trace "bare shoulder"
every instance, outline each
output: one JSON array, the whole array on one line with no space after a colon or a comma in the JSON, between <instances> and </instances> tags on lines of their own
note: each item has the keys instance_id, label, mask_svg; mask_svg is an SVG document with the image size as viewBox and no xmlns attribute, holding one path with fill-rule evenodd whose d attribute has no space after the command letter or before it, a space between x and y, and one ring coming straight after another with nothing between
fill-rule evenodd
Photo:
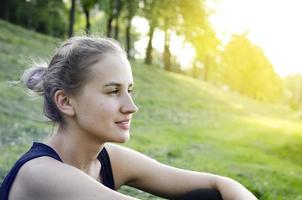
<instances>
[{"instance_id":1,"label":"bare shoulder","mask_svg":"<svg viewBox=\"0 0 302 200\"><path fill-rule=\"evenodd\" d=\"M75 200L86 199L96 200L101 198L108 199L132 199L130 198L111 190L76 168L58 161L49 157L40 157L27 162L20 170L13 185L9 199L20 200L18 199L27 200L34 200L38 199L51 200L59 199L64 200L71 199Z\"/></svg>"},{"instance_id":2,"label":"bare shoulder","mask_svg":"<svg viewBox=\"0 0 302 200\"><path fill-rule=\"evenodd\" d=\"M36 158L25 163L20 169L17 175L13 184L9 195L10 199L19 199L22 197L28 197L29 200L31 192L35 192L34 190L40 191L46 189L46 185L47 181L45 181L52 172L53 171L59 171L60 167L63 164L58 161L52 158L48 157L44 156L46 157L42 157Z\"/></svg>"}]
</instances>

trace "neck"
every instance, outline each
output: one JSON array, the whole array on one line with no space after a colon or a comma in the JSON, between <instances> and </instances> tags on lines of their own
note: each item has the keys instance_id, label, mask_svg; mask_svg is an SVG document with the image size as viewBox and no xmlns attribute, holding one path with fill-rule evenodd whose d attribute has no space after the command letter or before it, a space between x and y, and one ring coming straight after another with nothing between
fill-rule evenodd
<instances>
[{"instance_id":1,"label":"neck","mask_svg":"<svg viewBox=\"0 0 302 200\"><path fill-rule=\"evenodd\" d=\"M99 164L97 157L105 144L98 142L92 138L87 137L85 134L75 130L70 130L66 128L59 127L57 133L50 137L45 143L55 149L64 163L71 165L83 171L88 173L95 167L98 162Z\"/></svg>"}]
</instances>

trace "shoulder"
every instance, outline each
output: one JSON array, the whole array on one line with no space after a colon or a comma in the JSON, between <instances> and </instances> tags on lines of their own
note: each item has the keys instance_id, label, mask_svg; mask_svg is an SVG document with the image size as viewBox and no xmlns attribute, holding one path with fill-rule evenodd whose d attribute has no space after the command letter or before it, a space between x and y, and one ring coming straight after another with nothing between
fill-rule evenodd
<instances>
[{"instance_id":1,"label":"shoulder","mask_svg":"<svg viewBox=\"0 0 302 200\"><path fill-rule=\"evenodd\" d=\"M31 192L36 192L35 190L37 189L41 191L42 190L47 189L47 184L46 186L47 181L44 181L49 178L50 178L51 174L54 174L60 171L60 168L64 165L58 161L54 159L49 157L44 156L42 157L36 158L31 160L27 162L22 166L18 172L10 191L10 198L13 199L20 199L17 197L22 196L28 196L25 194L31 194Z\"/></svg>"},{"instance_id":2,"label":"shoulder","mask_svg":"<svg viewBox=\"0 0 302 200\"><path fill-rule=\"evenodd\" d=\"M36 158L24 164L18 173L14 183L11 189L10 195L10 199L43 199L47 200L60 199L79 199L84 198L89 196L94 196L103 189L102 185L78 169L72 166L65 164L54 159L50 157L44 157Z\"/></svg>"},{"instance_id":3,"label":"shoulder","mask_svg":"<svg viewBox=\"0 0 302 200\"><path fill-rule=\"evenodd\" d=\"M42 180L38 178L42 178L50 173L45 173L47 172L53 172L58 171L62 168L64 168L65 164L50 157L46 156L41 156L43 157L36 158L29 161L24 164L20 169L16 178L16 180L20 179L18 180L26 181L29 179L33 182Z\"/></svg>"}]
</instances>

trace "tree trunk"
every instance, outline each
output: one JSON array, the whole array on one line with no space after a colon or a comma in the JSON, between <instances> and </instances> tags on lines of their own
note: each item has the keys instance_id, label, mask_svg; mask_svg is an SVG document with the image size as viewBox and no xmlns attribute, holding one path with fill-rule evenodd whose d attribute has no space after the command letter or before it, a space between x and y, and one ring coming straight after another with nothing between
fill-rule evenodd
<instances>
[{"instance_id":1,"label":"tree trunk","mask_svg":"<svg viewBox=\"0 0 302 200\"><path fill-rule=\"evenodd\" d=\"M72 37L73 35L74 18L75 16L75 0L71 0L71 3L70 16L69 26L68 37Z\"/></svg>"},{"instance_id":2,"label":"tree trunk","mask_svg":"<svg viewBox=\"0 0 302 200\"><path fill-rule=\"evenodd\" d=\"M86 8L84 8L84 12L86 17L86 27L85 31L88 36L90 33L90 11Z\"/></svg>"},{"instance_id":3,"label":"tree trunk","mask_svg":"<svg viewBox=\"0 0 302 200\"><path fill-rule=\"evenodd\" d=\"M126 29L126 48L127 56L129 59L132 58L131 51L131 23L132 17L128 17L128 21Z\"/></svg>"},{"instance_id":4,"label":"tree trunk","mask_svg":"<svg viewBox=\"0 0 302 200\"><path fill-rule=\"evenodd\" d=\"M207 56L205 56L205 58L203 70L203 81L208 81L209 67L209 57Z\"/></svg>"},{"instance_id":5,"label":"tree trunk","mask_svg":"<svg viewBox=\"0 0 302 200\"><path fill-rule=\"evenodd\" d=\"M9 21L9 0L2 0L2 6L0 6L0 18L4 20Z\"/></svg>"},{"instance_id":6,"label":"tree trunk","mask_svg":"<svg viewBox=\"0 0 302 200\"><path fill-rule=\"evenodd\" d=\"M117 40L119 40L119 25L118 21L119 23L118 17L118 15L115 19L114 35L114 39Z\"/></svg>"},{"instance_id":7,"label":"tree trunk","mask_svg":"<svg viewBox=\"0 0 302 200\"><path fill-rule=\"evenodd\" d=\"M153 49L152 44L153 36L155 28L155 27L152 22L150 25L149 33L148 34L149 38L148 45L146 51L145 63L148 64L152 64L152 51Z\"/></svg>"},{"instance_id":8,"label":"tree trunk","mask_svg":"<svg viewBox=\"0 0 302 200\"><path fill-rule=\"evenodd\" d=\"M114 38L117 40L119 40L119 17L122 5L121 6L121 1L119 0L115 0L114 16L115 20L114 34Z\"/></svg>"},{"instance_id":9,"label":"tree trunk","mask_svg":"<svg viewBox=\"0 0 302 200\"><path fill-rule=\"evenodd\" d=\"M164 69L168 71L171 71L171 53L169 47L170 49L170 33L168 29L166 29L165 32L164 50L163 57L164 65Z\"/></svg>"},{"instance_id":10,"label":"tree trunk","mask_svg":"<svg viewBox=\"0 0 302 200\"><path fill-rule=\"evenodd\" d=\"M197 68L196 64L196 60L195 60L192 67L192 76L193 78L197 78L198 76Z\"/></svg>"},{"instance_id":11,"label":"tree trunk","mask_svg":"<svg viewBox=\"0 0 302 200\"><path fill-rule=\"evenodd\" d=\"M108 15L107 26L107 37L112 37L112 24L114 17L114 1L112 0L110 2L110 11Z\"/></svg>"},{"instance_id":12,"label":"tree trunk","mask_svg":"<svg viewBox=\"0 0 302 200\"><path fill-rule=\"evenodd\" d=\"M112 35L112 26L113 16L111 16L108 18L107 25L107 37L111 37Z\"/></svg>"}]
</instances>

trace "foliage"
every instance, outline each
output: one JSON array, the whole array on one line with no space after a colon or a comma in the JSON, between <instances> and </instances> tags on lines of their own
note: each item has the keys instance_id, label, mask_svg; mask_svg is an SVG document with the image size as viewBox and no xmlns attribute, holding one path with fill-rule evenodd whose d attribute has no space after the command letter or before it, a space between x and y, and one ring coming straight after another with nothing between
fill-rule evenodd
<instances>
[{"instance_id":1,"label":"foliage","mask_svg":"<svg viewBox=\"0 0 302 200\"><path fill-rule=\"evenodd\" d=\"M146 50L145 63L150 64L152 63L153 48L152 43L154 32L160 30L165 32L164 51L157 62L163 64L164 68L169 71L182 72L180 65L170 52L171 44L171 35L175 33L183 38L185 42L190 43L194 49L196 54L190 70L186 74L206 81L210 81L218 84L223 83L229 85L231 89L239 92L257 100L266 101L276 101L280 100L283 94L282 84L280 79L273 70L272 66L260 48L252 44L245 35L238 36L234 36L228 45L223 47L214 30L209 22L209 11L205 4L205 0L96 0L79 0L75 1L51 0L5 0L3 8L0 9L4 14L0 15L3 19L8 14L8 20L34 30L56 36L65 37L68 18L68 13L66 7L71 7L70 4L74 5L74 20L74 28L72 17L70 17L69 37L75 30L76 34L84 34L84 28L87 34L93 33L113 37L121 42L125 48L129 58L133 58L133 47L137 38L135 34L131 29L131 23L134 16L141 16L148 20L149 24L148 43ZM290 101L293 107L297 106L294 101Z\"/></svg>"},{"instance_id":2,"label":"foliage","mask_svg":"<svg viewBox=\"0 0 302 200\"><path fill-rule=\"evenodd\" d=\"M135 100L141 110L134 117L131 134L131 140L127 145L164 163L175 166L193 170L210 172L232 177L241 182L256 194L260 200L296 200L302 198L302 164L301 160L302 148L302 124L298 114L283 106L257 102L233 92L223 90L210 84L173 73L164 71L155 66L151 67L135 61L133 67L136 95ZM29 148L32 140L40 140L51 131L51 127L46 123L40 123L44 120L41 115L41 100L32 101L25 94L22 88L7 84L7 80L15 80L26 65L28 57L44 57L50 54L59 41L0 21L0 48L0 64L1 74L0 91L0 153L0 174L1 180L17 158ZM143 199L160 199L149 194L125 187L120 190L125 193Z\"/></svg>"},{"instance_id":3,"label":"foliage","mask_svg":"<svg viewBox=\"0 0 302 200\"><path fill-rule=\"evenodd\" d=\"M9 21L20 25L25 27L29 29L33 29L39 32L44 33L55 36L60 37L64 36L67 30L66 31L67 24L67 20L65 15L66 9L65 11L65 6L62 0L10 0L9 3Z\"/></svg>"},{"instance_id":4,"label":"foliage","mask_svg":"<svg viewBox=\"0 0 302 200\"><path fill-rule=\"evenodd\" d=\"M223 82L228 85L231 89L235 90L242 94L244 94L254 99L264 101L279 101L282 96L283 89L281 80L273 70L272 65L263 53L262 49L253 44L247 39L245 35L234 35L230 42L226 46L222 56L223 70Z\"/></svg>"},{"instance_id":5,"label":"foliage","mask_svg":"<svg viewBox=\"0 0 302 200\"><path fill-rule=\"evenodd\" d=\"M190 1L180 0L180 10L183 20L182 28L179 31L184 34L187 42L191 43L194 48L196 52L196 56L195 61L192 67L192 77L198 77L202 76L202 80L206 81L210 80L214 73L218 73L215 71L216 65L216 56L219 55L218 47L220 44L220 42L211 26L208 21L208 14L204 4L204 1L200 0L196 1ZM198 64L203 66L201 70L198 69Z\"/></svg>"},{"instance_id":6,"label":"foliage","mask_svg":"<svg viewBox=\"0 0 302 200\"><path fill-rule=\"evenodd\" d=\"M90 34L91 30L90 29L90 10L97 4L98 0L80 0L81 4L84 14L85 12L86 20L86 26L85 30L86 34Z\"/></svg>"}]
</instances>

